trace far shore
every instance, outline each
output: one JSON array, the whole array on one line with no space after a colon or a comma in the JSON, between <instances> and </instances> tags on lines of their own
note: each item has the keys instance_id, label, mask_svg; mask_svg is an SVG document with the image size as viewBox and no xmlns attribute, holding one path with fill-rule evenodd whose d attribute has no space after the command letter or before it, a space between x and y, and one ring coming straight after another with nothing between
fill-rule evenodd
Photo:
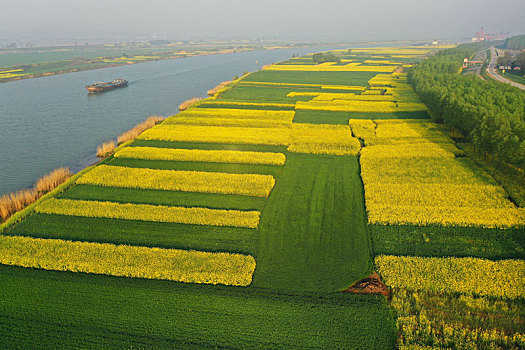
<instances>
[{"instance_id":1,"label":"far shore","mask_svg":"<svg viewBox=\"0 0 525 350\"><path fill-rule=\"evenodd\" d=\"M189 52L183 51L177 56L168 56L144 59L139 61L122 61L122 63L116 63L100 64L102 61L92 61L86 60L86 66L81 68L66 69L62 70L45 72L14 77L10 78L0 79L0 83L4 83L27 79L43 77L89 70L108 68L147 62L191 57L200 56L204 56L245 52L282 49L299 48L307 47L307 45L298 46L286 45L281 46L264 47L260 48L246 47L235 49L224 49L207 52ZM23 66L24 65L18 66L9 66L0 68L0 70L16 68ZM70 60L63 60L64 63L72 61Z\"/></svg>"}]
</instances>

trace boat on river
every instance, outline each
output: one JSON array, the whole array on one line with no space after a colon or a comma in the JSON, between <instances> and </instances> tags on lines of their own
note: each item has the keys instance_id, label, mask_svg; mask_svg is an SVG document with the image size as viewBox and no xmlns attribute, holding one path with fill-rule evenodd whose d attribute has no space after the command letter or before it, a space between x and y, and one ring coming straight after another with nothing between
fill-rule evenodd
<instances>
[{"instance_id":1,"label":"boat on river","mask_svg":"<svg viewBox=\"0 0 525 350\"><path fill-rule=\"evenodd\" d=\"M93 84L89 85L86 86L86 90L87 89L89 93L95 93L104 91L117 88L120 87L128 85L128 81L123 79L116 79L110 82L97 82Z\"/></svg>"}]
</instances>

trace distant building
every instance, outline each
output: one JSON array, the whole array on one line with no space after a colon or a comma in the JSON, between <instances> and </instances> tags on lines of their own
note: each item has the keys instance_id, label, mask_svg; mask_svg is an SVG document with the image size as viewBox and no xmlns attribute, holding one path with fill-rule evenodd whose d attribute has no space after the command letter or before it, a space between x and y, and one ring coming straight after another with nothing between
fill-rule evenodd
<instances>
[{"instance_id":1,"label":"distant building","mask_svg":"<svg viewBox=\"0 0 525 350\"><path fill-rule=\"evenodd\" d=\"M475 33L475 37L471 38L473 42L496 40L502 40L507 38L510 34L509 32L503 33L505 32L495 33L485 33L484 30L484 26L483 28L482 26L480 31Z\"/></svg>"}]
</instances>

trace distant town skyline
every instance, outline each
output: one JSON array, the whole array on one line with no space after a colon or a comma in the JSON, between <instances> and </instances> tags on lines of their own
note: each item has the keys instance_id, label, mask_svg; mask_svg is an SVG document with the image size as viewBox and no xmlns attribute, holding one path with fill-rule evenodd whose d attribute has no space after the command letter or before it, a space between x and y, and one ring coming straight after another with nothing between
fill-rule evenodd
<instances>
[{"instance_id":1,"label":"distant town skyline","mask_svg":"<svg viewBox=\"0 0 525 350\"><path fill-rule=\"evenodd\" d=\"M324 0L298 0L284 1L268 0L264 2L233 0L204 0L197 2L162 0L143 1L123 0L81 2L62 0L2 0L3 10L0 14L0 41L13 40L80 40L87 38L110 39L114 41L156 37L171 40L206 39L239 39L278 38L292 40L323 40L346 41L421 39L440 39L463 40L473 36L483 26L487 32L510 32L514 35L525 33L523 17L525 10L525 0L502 0L497 3L486 0L444 0L436 1L400 0L396 1L378 0L372 4L362 1Z\"/></svg>"}]
</instances>

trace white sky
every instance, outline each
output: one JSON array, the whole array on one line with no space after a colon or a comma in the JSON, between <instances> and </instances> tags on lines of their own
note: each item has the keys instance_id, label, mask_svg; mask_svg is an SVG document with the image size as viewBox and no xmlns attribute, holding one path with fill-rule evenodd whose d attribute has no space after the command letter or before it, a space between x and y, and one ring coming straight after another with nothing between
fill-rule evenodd
<instances>
[{"instance_id":1,"label":"white sky","mask_svg":"<svg viewBox=\"0 0 525 350\"><path fill-rule=\"evenodd\" d=\"M490 32L509 31L513 34L525 33L525 0L333 0L180 0L0 0L0 39L11 38L69 38L79 36L113 37L117 36L164 35L171 39L202 38L231 38L292 37L300 39L319 38L352 41L371 40L449 38L454 39L471 37L482 25Z\"/></svg>"}]
</instances>

